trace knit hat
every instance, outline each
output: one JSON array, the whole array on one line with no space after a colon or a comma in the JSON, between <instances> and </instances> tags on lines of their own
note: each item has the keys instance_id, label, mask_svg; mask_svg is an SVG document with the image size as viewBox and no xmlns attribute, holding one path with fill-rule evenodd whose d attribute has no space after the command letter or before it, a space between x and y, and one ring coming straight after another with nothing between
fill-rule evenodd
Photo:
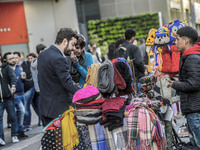
<instances>
[{"instance_id":1,"label":"knit hat","mask_svg":"<svg viewBox=\"0 0 200 150\"><path fill-rule=\"evenodd\" d=\"M113 63L114 71L114 82L118 89L123 90L126 88L126 83L123 78L119 72L116 68L115 66L116 62Z\"/></svg>"},{"instance_id":2,"label":"knit hat","mask_svg":"<svg viewBox=\"0 0 200 150\"><path fill-rule=\"evenodd\" d=\"M103 62L99 69L98 74L98 88L101 93L112 93L115 87L114 80L114 69L112 63L110 61L107 61Z\"/></svg>"},{"instance_id":3,"label":"knit hat","mask_svg":"<svg viewBox=\"0 0 200 150\"><path fill-rule=\"evenodd\" d=\"M77 101L81 103L87 103L94 100L98 97L100 93L98 89L96 87L89 85L79 90L74 94L73 99L73 103L75 103Z\"/></svg>"}]
</instances>

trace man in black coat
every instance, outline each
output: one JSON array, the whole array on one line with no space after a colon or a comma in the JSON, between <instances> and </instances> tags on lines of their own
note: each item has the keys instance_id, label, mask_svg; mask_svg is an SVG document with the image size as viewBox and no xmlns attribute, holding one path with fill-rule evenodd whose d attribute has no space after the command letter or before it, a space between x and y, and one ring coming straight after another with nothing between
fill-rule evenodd
<instances>
[{"instance_id":1,"label":"man in black coat","mask_svg":"<svg viewBox=\"0 0 200 150\"><path fill-rule=\"evenodd\" d=\"M123 58L133 60L135 70L135 74L137 81L142 77L144 76L145 69L142 55L141 54L139 47L133 44L133 43L135 39L136 31L133 29L127 29L125 32L125 39L126 41L119 46L120 47L116 49L115 54L115 58L120 57L125 57ZM120 50L123 49L122 51Z\"/></svg>"},{"instance_id":2,"label":"man in black coat","mask_svg":"<svg viewBox=\"0 0 200 150\"><path fill-rule=\"evenodd\" d=\"M5 145L3 127L3 117L4 109L6 108L8 114L11 122L11 132L12 142L15 143L19 142L18 137L18 125L16 115L14 102L13 97L13 95L16 90L17 79L12 69L7 62L2 64L1 59L2 59L0 55L0 146L1 146Z\"/></svg>"},{"instance_id":3,"label":"man in black coat","mask_svg":"<svg viewBox=\"0 0 200 150\"><path fill-rule=\"evenodd\" d=\"M69 68L67 62L65 58L65 55L70 55L71 53L75 48L76 43L78 38L76 34L72 29L68 28L61 28L57 35L56 40L54 45L52 45L47 49L43 51L39 54L38 61L38 79L40 90L40 97L41 95L40 104L40 110L43 123L43 126L46 126L50 121L66 111L72 103L73 94L78 90L80 89L77 85L72 79L69 72Z\"/></svg>"},{"instance_id":4,"label":"man in black coat","mask_svg":"<svg viewBox=\"0 0 200 150\"><path fill-rule=\"evenodd\" d=\"M181 108L183 115L185 115L187 120L188 128L189 133L194 137L190 139L192 144L195 145L200 148L200 43L194 43L197 41L198 35L197 31L191 27L187 26L182 28L177 31L177 34L176 45L179 51L183 53L182 55L182 59L181 66L179 72L179 81L169 81L169 85L173 88L179 92L180 92Z\"/></svg>"}]
</instances>

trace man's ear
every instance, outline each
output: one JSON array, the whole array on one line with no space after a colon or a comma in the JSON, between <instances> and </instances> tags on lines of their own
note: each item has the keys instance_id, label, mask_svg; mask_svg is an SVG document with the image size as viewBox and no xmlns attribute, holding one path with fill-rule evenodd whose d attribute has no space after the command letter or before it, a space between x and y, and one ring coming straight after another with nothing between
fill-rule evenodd
<instances>
[{"instance_id":1,"label":"man's ear","mask_svg":"<svg viewBox=\"0 0 200 150\"><path fill-rule=\"evenodd\" d=\"M65 47L68 43L68 42L66 38L64 38L62 42L64 45Z\"/></svg>"}]
</instances>

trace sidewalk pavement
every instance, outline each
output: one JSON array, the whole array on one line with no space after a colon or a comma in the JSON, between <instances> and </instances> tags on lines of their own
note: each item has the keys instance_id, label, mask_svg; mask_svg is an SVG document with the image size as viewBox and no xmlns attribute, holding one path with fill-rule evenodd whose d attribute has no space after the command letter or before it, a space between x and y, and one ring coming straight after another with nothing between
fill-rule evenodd
<instances>
[{"instance_id":1,"label":"sidewalk pavement","mask_svg":"<svg viewBox=\"0 0 200 150\"><path fill-rule=\"evenodd\" d=\"M24 133L28 135L28 138L26 138L20 139L20 142L18 143L12 143L11 140L10 133L10 129L3 129L5 130L4 134L5 132L5 138L6 136L5 142L6 140L6 145L1 147L0 146L0 150L39 150L41 143L41 139L43 135L42 131L43 127L41 126L33 125L32 128L32 130Z\"/></svg>"}]
</instances>

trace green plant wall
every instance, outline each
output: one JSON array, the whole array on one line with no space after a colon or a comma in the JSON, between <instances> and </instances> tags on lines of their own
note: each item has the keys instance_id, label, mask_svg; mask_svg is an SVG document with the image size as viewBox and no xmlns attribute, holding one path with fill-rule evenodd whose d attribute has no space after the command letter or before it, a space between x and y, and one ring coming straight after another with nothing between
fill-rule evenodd
<instances>
[{"instance_id":1,"label":"green plant wall","mask_svg":"<svg viewBox=\"0 0 200 150\"><path fill-rule=\"evenodd\" d=\"M159 22L158 13L146 13L148 14L144 14L126 17L120 18L108 19L104 21L105 20L92 20L88 21L88 33L90 42L94 42L98 45L97 46L101 48L102 54L104 54L109 44L115 43L116 40L121 37L124 37L125 30L129 28L134 28L136 31L136 39L138 39L142 38L146 39L149 31L151 28L155 28L158 29L159 27Z\"/></svg>"}]
</instances>

